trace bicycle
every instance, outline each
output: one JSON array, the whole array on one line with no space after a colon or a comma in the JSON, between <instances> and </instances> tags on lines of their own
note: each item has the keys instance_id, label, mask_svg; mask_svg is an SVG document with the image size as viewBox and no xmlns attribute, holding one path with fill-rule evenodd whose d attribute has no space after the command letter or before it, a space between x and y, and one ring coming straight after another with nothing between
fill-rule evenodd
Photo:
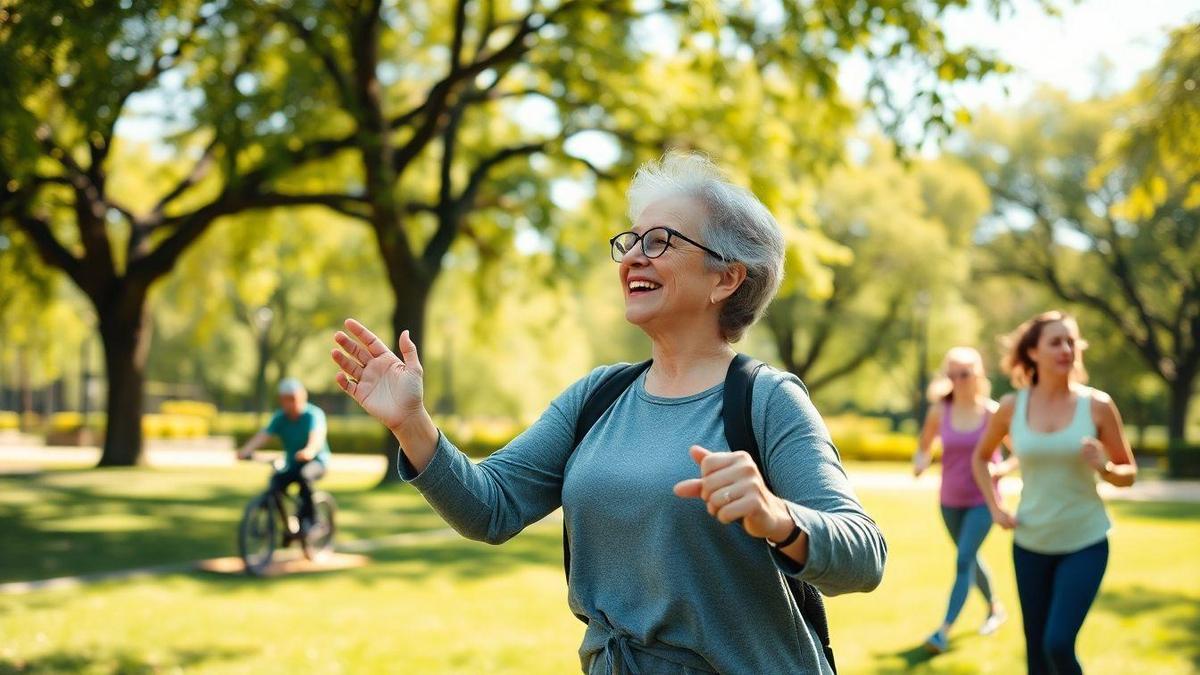
<instances>
[{"instance_id":1,"label":"bicycle","mask_svg":"<svg viewBox=\"0 0 1200 675\"><path fill-rule=\"evenodd\" d=\"M331 552L334 546L336 503L329 493L317 489L312 492L314 521L303 531L298 517L300 506L299 494L290 497L283 491L273 490L269 487L251 500L246 507L238 529L239 552L247 573L253 576L262 576L269 567L278 543L285 548L298 541L304 556L311 561L319 560ZM274 471L282 469L282 460L263 461L272 466Z\"/></svg>"}]
</instances>

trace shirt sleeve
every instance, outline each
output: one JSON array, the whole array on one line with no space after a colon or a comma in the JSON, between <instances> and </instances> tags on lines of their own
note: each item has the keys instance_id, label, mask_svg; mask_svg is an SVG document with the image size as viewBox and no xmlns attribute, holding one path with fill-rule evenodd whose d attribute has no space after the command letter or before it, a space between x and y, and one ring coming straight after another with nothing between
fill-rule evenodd
<instances>
[{"instance_id":1,"label":"shirt sleeve","mask_svg":"<svg viewBox=\"0 0 1200 675\"><path fill-rule=\"evenodd\" d=\"M763 372L756 384L754 402L757 435L768 479L776 495L786 500L793 519L808 536L808 558L802 566L772 548L772 556L782 572L813 585L826 595L871 591L881 582L887 554L886 542L876 523L868 516L856 496L825 426L802 383L793 374ZM766 379L766 392L758 383Z\"/></svg>"},{"instance_id":2,"label":"shirt sleeve","mask_svg":"<svg viewBox=\"0 0 1200 675\"><path fill-rule=\"evenodd\" d=\"M572 385L555 399L537 421L503 448L479 463L474 463L441 433L432 459L422 472L417 473L403 452L399 452L399 470L402 478L412 484L429 502L448 524L465 537L494 544L502 543L559 507L565 466L574 448L574 428L586 396L603 376L606 368L602 366Z\"/></svg>"},{"instance_id":3,"label":"shirt sleeve","mask_svg":"<svg viewBox=\"0 0 1200 675\"><path fill-rule=\"evenodd\" d=\"M264 433L275 435L279 435L280 433L283 416L283 412L276 411L272 416L267 425L264 429Z\"/></svg>"},{"instance_id":4,"label":"shirt sleeve","mask_svg":"<svg viewBox=\"0 0 1200 675\"><path fill-rule=\"evenodd\" d=\"M310 420L308 431L308 433L312 433L314 431L326 429L326 416L322 409L315 406L310 406L307 412L308 412Z\"/></svg>"}]
</instances>

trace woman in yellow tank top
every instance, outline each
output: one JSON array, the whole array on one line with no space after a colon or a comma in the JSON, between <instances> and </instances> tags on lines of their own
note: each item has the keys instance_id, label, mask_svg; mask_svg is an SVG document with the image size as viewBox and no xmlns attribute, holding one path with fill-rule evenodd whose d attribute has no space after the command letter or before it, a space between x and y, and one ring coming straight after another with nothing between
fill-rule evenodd
<instances>
[{"instance_id":1,"label":"woman in yellow tank top","mask_svg":"<svg viewBox=\"0 0 1200 675\"><path fill-rule=\"evenodd\" d=\"M1118 486L1132 486L1138 471L1116 406L1106 393L1087 387L1081 354L1086 345L1073 318L1059 311L1045 312L1024 323L1011 335L1002 367L1008 372L1017 391L1002 398L971 458L973 471L995 523L1014 532L1014 563L1026 642L1028 671L1032 674L1083 673L1075 653L1075 640L1099 588L1107 563L1110 522L1096 489L1097 478ZM1005 435L1020 463L1024 485L1016 515L1008 512L991 490L987 462Z\"/></svg>"}]
</instances>

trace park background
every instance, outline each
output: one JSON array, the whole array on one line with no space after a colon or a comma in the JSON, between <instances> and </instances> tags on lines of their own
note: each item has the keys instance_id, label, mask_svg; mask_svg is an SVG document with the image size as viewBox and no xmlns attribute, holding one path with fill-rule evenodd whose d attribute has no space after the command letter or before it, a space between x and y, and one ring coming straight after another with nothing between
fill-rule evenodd
<instances>
[{"instance_id":1,"label":"park background","mask_svg":"<svg viewBox=\"0 0 1200 675\"><path fill-rule=\"evenodd\" d=\"M1079 316L1092 384L1114 395L1149 485L1173 486L1114 501L1114 554L1105 588L1080 642L1090 672L1191 672L1200 667L1199 506L1185 479L1200 474L1200 134L1200 18L1189 2L883 0L779 2L505 1L80 2L0 2L0 584L0 672L567 672L581 631L565 606L557 525L542 523L499 550L456 540L395 473L385 433L336 389L327 350L343 317L356 316L393 342L400 329L412 329L426 367L427 404L449 437L474 456L487 456L529 423L555 394L597 364L645 358L647 340L626 322L606 239L627 227L623 190L637 165L673 147L703 151L763 199L788 237L787 280L765 318L738 347L804 379L892 552L884 586L873 594L830 600L835 646L845 672L1011 672L1022 664L1018 621L988 641L970 634L981 607L969 604L950 654L928 660L915 648L939 620L953 565L930 480L903 480L928 382L948 346L970 343L983 351L997 395L1012 389L998 372L999 336L1039 310L1062 307ZM355 570L263 581L190 572L171 564L230 554L241 505L266 481L263 466L234 466L229 449L259 428L281 376L299 377L329 414L333 451L373 460L347 463L323 483L338 497L346 545L406 532L429 536L371 550L372 564ZM1006 533L994 532L984 550L1015 611ZM143 578L86 577L70 588L22 586L27 581L165 566Z\"/></svg>"}]
</instances>

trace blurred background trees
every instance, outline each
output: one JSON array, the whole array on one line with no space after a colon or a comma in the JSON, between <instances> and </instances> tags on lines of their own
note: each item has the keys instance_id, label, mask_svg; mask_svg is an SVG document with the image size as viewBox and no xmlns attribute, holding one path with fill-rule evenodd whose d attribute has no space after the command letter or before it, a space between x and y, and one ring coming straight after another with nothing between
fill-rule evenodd
<instances>
[{"instance_id":1,"label":"blurred background trees","mask_svg":"<svg viewBox=\"0 0 1200 675\"><path fill-rule=\"evenodd\" d=\"M85 2L12 2L0 9L0 61L21 65L0 74L0 407L43 412L77 408L103 353L106 432L102 464L132 464L140 458L146 381L164 384L149 399L201 398L227 411L256 412L271 404L273 383L285 374L300 377L326 406L353 415L336 394L327 355L330 335L345 316L361 317L392 340L410 328L426 356L429 404L441 417L528 420L557 392L598 363L642 358L645 341L625 323L606 237L626 227L623 189L636 165L672 146L706 152L770 206L788 237L787 281L764 322L739 346L801 376L822 408L909 418L923 414L922 386L948 346L976 343L995 364L997 336L1033 313L1057 305L1078 313L1092 346L1087 358L1094 384L1113 393L1128 418L1184 439L1200 361L1200 254L1197 140L1200 26L1173 30L1159 63L1132 88L1081 99L1047 89L1015 109L966 110L955 87L1007 71L993 55L948 39L944 21L959 1L755 4L587 1L553 2L124 1L102 11ZM838 77L850 57L866 72L861 101L842 93ZM985 10L1003 17L1009 3L985 2Z\"/></svg>"}]
</instances>

